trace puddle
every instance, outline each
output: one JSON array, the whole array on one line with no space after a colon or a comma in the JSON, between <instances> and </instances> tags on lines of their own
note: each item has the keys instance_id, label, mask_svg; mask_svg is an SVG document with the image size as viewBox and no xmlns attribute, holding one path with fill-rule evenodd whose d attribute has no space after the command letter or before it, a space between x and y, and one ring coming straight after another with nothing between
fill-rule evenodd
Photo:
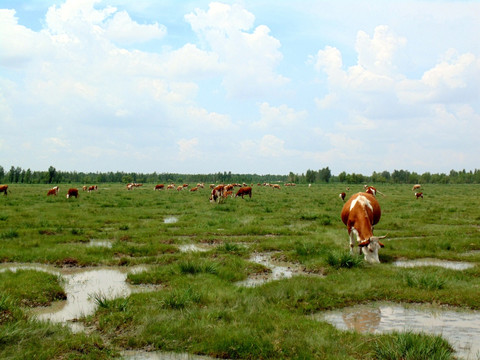
<instances>
[{"instance_id":1,"label":"puddle","mask_svg":"<svg viewBox=\"0 0 480 360\"><path fill-rule=\"evenodd\" d=\"M64 281L64 290L67 295L67 300L56 302L51 306L33 309L32 312L39 320L51 321L57 323L64 323L69 325L74 332L78 332L83 330L83 325L74 321L84 316L93 314L97 307L95 297L102 299L111 299L128 296L133 292L146 291L141 287L129 285L126 281L128 272L140 272L146 269L144 266L140 266L132 268L72 268L58 269L53 267L41 265L19 264L10 265L2 267L0 271L24 269L49 272L56 275L60 275Z\"/></svg>"},{"instance_id":2,"label":"puddle","mask_svg":"<svg viewBox=\"0 0 480 360\"><path fill-rule=\"evenodd\" d=\"M166 224L170 224L178 222L178 218L173 216L169 217L166 217L164 220L165 225Z\"/></svg>"},{"instance_id":3,"label":"puddle","mask_svg":"<svg viewBox=\"0 0 480 360\"><path fill-rule=\"evenodd\" d=\"M277 261L272 259L272 253L256 253L248 260L269 268L272 272L259 274L254 274L244 281L237 282L237 285L248 287L253 287L258 286L270 281L292 278L293 276L301 274L306 275L311 275L304 271L303 267L299 265Z\"/></svg>"},{"instance_id":4,"label":"puddle","mask_svg":"<svg viewBox=\"0 0 480 360\"><path fill-rule=\"evenodd\" d=\"M106 240L99 240L93 239L86 245L89 247L99 247L112 248L112 244L110 241Z\"/></svg>"},{"instance_id":5,"label":"puddle","mask_svg":"<svg viewBox=\"0 0 480 360\"><path fill-rule=\"evenodd\" d=\"M193 244L185 244L183 245L179 245L178 247L181 252L205 252L210 250L212 246Z\"/></svg>"},{"instance_id":6,"label":"puddle","mask_svg":"<svg viewBox=\"0 0 480 360\"><path fill-rule=\"evenodd\" d=\"M462 262L458 261L449 261L445 260L433 259L425 258L427 259L405 260L399 260L393 263L396 266L405 268L409 268L425 266L435 266L442 267L447 269L456 270L464 270L469 269L474 267L475 265L471 263Z\"/></svg>"},{"instance_id":7,"label":"puddle","mask_svg":"<svg viewBox=\"0 0 480 360\"><path fill-rule=\"evenodd\" d=\"M122 356L121 359L126 360L209 360L214 358L204 356L195 355L184 353L171 353L152 351L154 352L140 351L130 350L122 352Z\"/></svg>"},{"instance_id":8,"label":"puddle","mask_svg":"<svg viewBox=\"0 0 480 360\"><path fill-rule=\"evenodd\" d=\"M336 311L332 311L314 315L314 319L327 321L341 330L353 330L364 333L382 333L396 331L411 331L442 335L454 348L461 359L477 359L480 354L480 311L456 311L427 307L422 305L405 307L397 304L372 304L370 305L360 305Z\"/></svg>"}]
</instances>

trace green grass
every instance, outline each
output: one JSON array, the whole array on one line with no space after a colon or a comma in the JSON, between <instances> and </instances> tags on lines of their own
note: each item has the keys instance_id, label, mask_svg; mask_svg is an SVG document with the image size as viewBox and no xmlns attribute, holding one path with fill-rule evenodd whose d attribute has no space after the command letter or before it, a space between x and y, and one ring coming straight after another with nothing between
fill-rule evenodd
<instances>
[{"instance_id":1,"label":"green grass","mask_svg":"<svg viewBox=\"0 0 480 360\"><path fill-rule=\"evenodd\" d=\"M60 184L60 196L46 198L46 185L13 185L11 194L0 197L0 262L51 264L57 266L126 266L149 264L143 272L127 275L131 284L162 285L146 293L135 293L125 298L111 299L100 293L92 295L98 307L97 313L83 320L93 331L86 334L73 334L68 329L35 321L29 314L28 307L44 305L63 297L62 280L57 276L33 270L0 273L0 359L112 358L123 348L143 348L193 353L233 359L413 359L428 358L453 359L451 348L440 337L421 334L362 335L338 330L326 323L312 320L309 314L374 301L441 304L480 310L480 185L425 185L423 199L416 200L409 185L375 185L387 197L378 196L383 215L375 230L376 235L387 235L384 248L379 251L381 264L373 265L364 262L361 256L350 256L346 228L339 218L343 203L337 195L346 189L342 184L284 187L279 190L254 185L252 198L227 199L221 204L208 203L209 191L153 191L153 184L128 192L121 184L101 184L97 193L80 192L79 199L65 199L65 189L81 184ZM243 288L235 284L251 274L269 270L248 260L254 252L274 252L276 258L294 263L319 276L303 276L267 283L257 288ZM393 266L396 259L428 258L471 262L478 265L471 269L459 271L430 267L404 269ZM211 248L204 252L180 252L178 245L195 244ZM111 247L89 246L91 240L109 241ZM351 185L349 195L362 189L362 185ZM164 223L169 216L177 218L178 222Z\"/></svg>"}]
</instances>

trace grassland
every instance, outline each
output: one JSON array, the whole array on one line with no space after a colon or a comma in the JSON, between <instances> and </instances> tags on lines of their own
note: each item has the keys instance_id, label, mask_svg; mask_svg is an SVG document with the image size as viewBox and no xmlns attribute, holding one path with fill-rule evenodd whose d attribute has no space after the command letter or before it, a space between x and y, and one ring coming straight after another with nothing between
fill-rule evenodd
<instances>
[{"instance_id":1,"label":"grassland","mask_svg":"<svg viewBox=\"0 0 480 360\"><path fill-rule=\"evenodd\" d=\"M337 330L330 324L314 320L308 315L321 311L380 300L413 303L431 303L480 310L480 185L427 185L423 190L425 198L416 200L409 185L376 185L386 196L378 196L383 216L375 230L376 235L389 235L380 254L381 264L371 265L349 255L346 230L339 216L343 204L338 195L346 186L338 184L284 187L279 190L253 185L253 198L230 198L220 204L208 203L209 191L153 191L153 183L129 192L120 184L101 184L97 192L81 192L78 199L65 199L66 188L74 186L61 184L58 197L46 197L48 185L11 185L9 195L0 197L0 261L6 263L35 263L59 266L119 266L148 265L147 270L127 277L131 284L159 284L158 290L112 300L98 298L99 310L82 320L88 327L89 332L74 334L66 327L37 321L29 315L28 307L44 305L64 297L61 278L32 270L0 273L0 359L108 359L117 357L122 349L144 349L183 352L233 359L350 359L423 358L454 359L450 346L441 338L420 334L365 335ZM277 258L304 266L306 272L320 276L299 276L250 288L240 287L236 283L255 273L266 271L261 265L250 262L248 257L255 252L271 252ZM393 266L395 259L434 258L470 262L477 266L462 272L432 267L405 269ZM208 245L211 250L204 252L181 252L178 246L186 244ZM87 246L93 240L109 242L111 247ZM361 190L361 185L351 185L347 195ZM177 222L164 221L173 216Z\"/></svg>"}]
</instances>

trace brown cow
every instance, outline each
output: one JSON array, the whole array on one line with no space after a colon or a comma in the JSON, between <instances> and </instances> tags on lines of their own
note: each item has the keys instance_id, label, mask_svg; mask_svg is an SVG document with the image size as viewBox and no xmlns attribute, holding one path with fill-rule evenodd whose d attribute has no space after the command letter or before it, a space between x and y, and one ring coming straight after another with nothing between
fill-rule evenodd
<instances>
[{"instance_id":1,"label":"brown cow","mask_svg":"<svg viewBox=\"0 0 480 360\"><path fill-rule=\"evenodd\" d=\"M218 203L223 196L224 192L224 185L222 184L220 185L218 185L212 189L211 195L209 199L211 203L217 202L218 200Z\"/></svg>"},{"instance_id":2,"label":"brown cow","mask_svg":"<svg viewBox=\"0 0 480 360\"><path fill-rule=\"evenodd\" d=\"M67 199L73 196L76 198L78 198L78 189L74 188L70 188L67 193L66 197Z\"/></svg>"},{"instance_id":3,"label":"brown cow","mask_svg":"<svg viewBox=\"0 0 480 360\"><path fill-rule=\"evenodd\" d=\"M164 184L157 184L154 188L154 190L163 190L164 188Z\"/></svg>"},{"instance_id":4,"label":"brown cow","mask_svg":"<svg viewBox=\"0 0 480 360\"><path fill-rule=\"evenodd\" d=\"M8 187L8 185L0 185L0 193L3 192L4 192L4 195L7 195Z\"/></svg>"},{"instance_id":5,"label":"brown cow","mask_svg":"<svg viewBox=\"0 0 480 360\"><path fill-rule=\"evenodd\" d=\"M412 191L415 190L422 188L421 187L421 185L420 184L416 184L412 187Z\"/></svg>"},{"instance_id":6,"label":"brown cow","mask_svg":"<svg viewBox=\"0 0 480 360\"><path fill-rule=\"evenodd\" d=\"M341 201L345 201L346 194L347 193L343 192L339 194L339 197L343 200Z\"/></svg>"},{"instance_id":7,"label":"brown cow","mask_svg":"<svg viewBox=\"0 0 480 360\"><path fill-rule=\"evenodd\" d=\"M49 190L48 189L47 196L54 195L56 196L57 194L57 192L55 188L53 188Z\"/></svg>"},{"instance_id":8,"label":"brown cow","mask_svg":"<svg viewBox=\"0 0 480 360\"><path fill-rule=\"evenodd\" d=\"M379 222L381 215L380 205L374 196L368 193L357 193L352 196L344 205L342 209L341 216L342 222L347 226L350 242L350 253L353 254L354 243L355 236L359 247L363 253L366 261L372 263L379 263L378 253L378 249L385 246L378 240L386 237L373 237L373 226Z\"/></svg>"},{"instance_id":9,"label":"brown cow","mask_svg":"<svg viewBox=\"0 0 480 360\"><path fill-rule=\"evenodd\" d=\"M423 199L423 192L417 192L415 193L416 199L421 198Z\"/></svg>"},{"instance_id":10,"label":"brown cow","mask_svg":"<svg viewBox=\"0 0 480 360\"><path fill-rule=\"evenodd\" d=\"M88 192L94 191L98 190L98 189L97 185L93 185L88 188Z\"/></svg>"},{"instance_id":11,"label":"brown cow","mask_svg":"<svg viewBox=\"0 0 480 360\"><path fill-rule=\"evenodd\" d=\"M252 188L249 186L245 186L247 187L241 187L237 192L235 196L235 198L239 196L243 197L242 198L243 200L244 196L245 195L249 195L250 199L252 196Z\"/></svg>"}]
</instances>

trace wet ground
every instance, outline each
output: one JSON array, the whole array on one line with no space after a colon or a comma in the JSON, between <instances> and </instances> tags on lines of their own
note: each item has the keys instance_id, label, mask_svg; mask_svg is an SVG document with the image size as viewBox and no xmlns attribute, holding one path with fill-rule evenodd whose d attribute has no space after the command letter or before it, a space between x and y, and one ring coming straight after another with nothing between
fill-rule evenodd
<instances>
[{"instance_id":1,"label":"wet ground","mask_svg":"<svg viewBox=\"0 0 480 360\"><path fill-rule=\"evenodd\" d=\"M87 315L93 314L97 308L97 304L94 298L103 299L111 299L128 296L133 292L145 291L145 287L129 285L126 281L128 272L136 272L144 270L146 267L141 266L128 269L111 267L107 268L65 268L61 269L43 265L27 264L2 264L0 271L10 270L15 271L19 269L29 269L39 271L43 271L61 276L65 280L64 289L67 295L67 301L59 301L47 307L36 308L32 310L33 314L40 320L50 321L69 325L74 332L83 331L83 325L75 320Z\"/></svg>"},{"instance_id":2,"label":"wet ground","mask_svg":"<svg viewBox=\"0 0 480 360\"><path fill-rule=\"evenodd\" d=\"M406 268L409 268L425 266L436 266L448 269L455 270L464 270L472 268L476 265L471 263L466 262L454 261L442 260L430 258L424 258L426 259L404 260L399 260L394 263L395 266Z\"/></svg>"},{"instance_id":3,"label":"wet ground","mask_svg":"<svg viewBox=\"0 0 480 360\"><path fill-rule=\"evenodd\" d=\"M305 271L304 267L298 264L294 264L281 261L274 259L274 253L255 253L250 257L249 261L263 265L270 270L270 272L250 275L248 279L237 283L239 286L252 287L258 286L270 281L285 279L298 275L312 275ZM315 276L321 276L320 274Z\"/></svg>"},{"instance_id":4,"label":"wet ground","mask_svg":"<svg viewBox=\"0 0 480 360\"><path fill-rule=\"evenodd\" d=\"M411 331L442 335L454 348L460 358L471 360L480 358L480 312L474 311L456 311L445 308L436 308L425 305L403 305L387 303L378 304L374 303L369 305L359 305L339 310L321 313L314 315L315 319L326 321L343 330L353 330L364 333L382 333L394 331Z\"/></svg>"}]
</instances>

